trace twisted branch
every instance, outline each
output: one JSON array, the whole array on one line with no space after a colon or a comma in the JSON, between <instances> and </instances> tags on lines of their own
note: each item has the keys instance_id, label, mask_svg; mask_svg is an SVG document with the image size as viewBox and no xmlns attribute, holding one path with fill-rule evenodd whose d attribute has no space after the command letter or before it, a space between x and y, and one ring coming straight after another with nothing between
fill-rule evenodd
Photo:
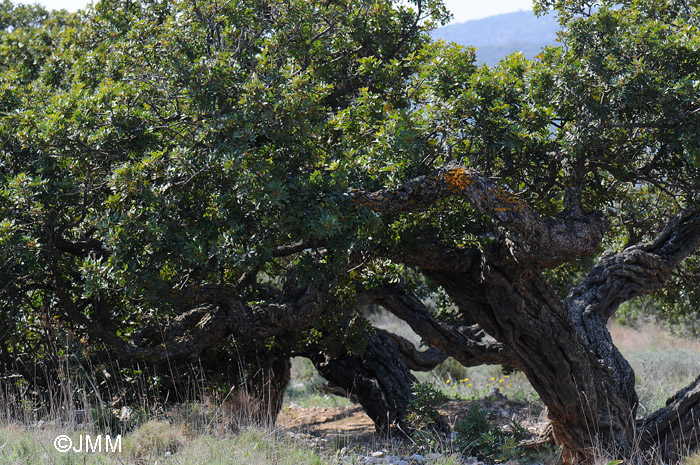
<instances>
[{"instance_id":1,"label":"twisted branch","mask_svg":"<svg viewBox=\"0 0 700 465\"><path fill-rule=\"evenodd\" d=\"M595 252L609 226L599 213L585 213L580 206L566 210L556 217L542 217L520 198L497 185L492 181L471 168L467 168L456 162L448 162L430 175L418 177L407 182L400 189L372 192L353 190L348 194L354 202L373 211L385 214L394 214L421 211L448 197L463 196L479 212L489 216L506 230L501 239L515 261L538 267L554 267L583 255Z\"/></svg>"},{"instance_id":2,"label":"twisted branch","mask_svg":"<svg viewBox=\"0 0 700 465\"><path fill-rule=\"evenodd\" d=\"M397 287L385 286L363 291L358 294L358 303L367 305L372 304L380 305L408 324L423 340L427 344L454 358L465 366L475 366L485 364L502 364L516 367L520 365L513 353L505 345L495 342L486 342L482 341L484 334L479 328L455 325L442 322L434 318L426 307L414 296L406 293Z\"/></svg>"},{"instance_id":3,"label":"twisted branch","mask_svg":"<svg viewBox=\"0 0 700 465\"><path fill-rule=\"evenodd\" d=\"M580 315L591 314L596 315L602 322L606 322L623 302L655 291L664 283L676 266L700 246L700 209L685 211L671 219L657 239L647 244L631 246L618 253L606 252L592 269L588 276L582 284L570 292L566 302L570 315L576 320Z\"/></svg>"}]
</instances>

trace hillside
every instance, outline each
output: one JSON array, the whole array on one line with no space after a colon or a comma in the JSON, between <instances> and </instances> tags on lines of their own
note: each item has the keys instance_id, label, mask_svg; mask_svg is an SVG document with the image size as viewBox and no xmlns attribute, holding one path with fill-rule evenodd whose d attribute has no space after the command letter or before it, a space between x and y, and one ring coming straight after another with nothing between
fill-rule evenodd
<instances>
[{"instance_id":1,"label":"hillside","mask_svg":"<svg viewBox=\"0 0 700 465\"><path fill-rule=\"evenodd\" d=\"M494 65L503 57L515 51L520 51L527 57L534 57L546 45L553 44L556 40L559 25L554 14L538 17L531 11L520 11L446 26L433 31L433 38L454 42L464 45L472 45L478 48L477 53L478 62Z\"/></svg>"}]
</instances>

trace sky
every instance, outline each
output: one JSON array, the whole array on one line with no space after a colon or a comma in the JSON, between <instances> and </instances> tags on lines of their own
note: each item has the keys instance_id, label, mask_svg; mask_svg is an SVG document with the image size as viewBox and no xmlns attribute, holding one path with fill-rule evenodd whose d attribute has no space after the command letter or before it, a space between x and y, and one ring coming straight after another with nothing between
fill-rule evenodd
<instances>
[{"instance_id":1,"label":"sky","mask_svg":"<svg viewBox=\"0 0 700 465\"><path fill-rule=\"evenodd\" d=\"M463 22L474 19L478 19L494 15L505 13L532 9L532 0L444 0L447 7L454 15L453 23ZM38 2L49 9L64 9L72 11L82 8L88 3L88 0L38 0ZM13 0L13 3L34 3L36 0Z\"/></svg>"},{"instance_id":2,"label":"sky","mask_svg":"<svg viewBox=\"0 0 700 465\"><path fill-rule=\"evenodd\" d=\"M505 13L515 12L523 10L532 10L532 0L444 0L444 4L454 15L453 23L458 23L467 21Z\"/></svg>"}]
</instances>

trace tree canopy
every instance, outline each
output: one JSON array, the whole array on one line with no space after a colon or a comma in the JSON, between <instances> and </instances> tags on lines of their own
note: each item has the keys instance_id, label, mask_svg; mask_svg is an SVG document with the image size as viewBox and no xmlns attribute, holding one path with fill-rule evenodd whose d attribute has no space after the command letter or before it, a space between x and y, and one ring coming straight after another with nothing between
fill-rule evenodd
<instances>
[{"instance_id":1,"label":"tree canopy","mask_svg":"<svg viewBox=\"0 0 700 465\"><path fill-rule=\"evenodd\" d=\"M537 10L557 9L563 29L560 45L544 49L535 61L514 53L493 67L475 65L474 49L430 40L426 32L450 19L440 1L154 0L99 2L76 14L0 3L0 319L0 358L5 368L41 385L30 363L41 363L46 377L68 356L98 364L116 360L123 373L150 364L163 378L173 378L173 367L195 363L228 380L250 378L261 365L272 370L282 392L291 355L309 356L329 381L356 394L380 428L402 420L413 377L407 369L429 369L449 355L466 365L505 364L522 369L549 408L556 440L566 448L569 461L589 460L591 443L629 455L638 434L645 448L672 459L679 448L674 428L695 428L697 381L665 409L634 425L637 405L633 370L613 345L605 324L623 302L652 293L658 306L677 316L696 312L700 240L700 36L698 7L682 0L621 1L539 0ZM361 309L368 304L381 305L409 323L431 349L421 352L399 337L371 328Z\"/></svg>"}]
</instances>

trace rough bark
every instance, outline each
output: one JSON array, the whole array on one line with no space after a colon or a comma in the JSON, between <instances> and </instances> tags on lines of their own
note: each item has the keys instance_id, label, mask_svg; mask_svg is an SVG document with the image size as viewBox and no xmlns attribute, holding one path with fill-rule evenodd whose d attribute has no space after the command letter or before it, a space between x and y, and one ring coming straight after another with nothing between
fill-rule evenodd
<instances>
[{"instance_id":1,"label":"rough bark","mask_svg":"<svg viewBox=\"0 0 700 465\"><path fill-rule=\"evenodd\" d=\"M269 360L265 360L264 367L254 373L246 382L248 397L254 402L250 407L249 417L255 424L274 424L282 407L285 390L291 378L291 362L289 358L285 357L273 357ZM260 359L256 362L260 363Z\"/></svg>"},{"instance_id":2,"label":"rough bark","mask_svg":"<svg viewBox=\"0 0 700 465\"><path fill-rule=\"evenodd\" d=\"M272 357L255 349L257 341L271 337L294 340L304 329L312 327L329 304L329 296L318 288L295 286L292 272L281 289L270 289L268 297L263 304L248 305L240 294L241 286L211 285L201 286L169 295L176 312L166 324L141 327L128 340L118 336L112 320L112 307L108 299L73 300L55 259L53 271L57 294L63 307L73 323L84 327L92 338L102 341L109 349L96 355L98 359L115 361L122 366L145 364L169 368L196 362L204 354L231 338L244 344L238 350L245 354L244 369L252 364L261 367L246 380L245 402L239 401L242 417L257 423L274 422L281 407L284 390L289 380L289 359L282 356ZM403 360L402 354L386 333L379 332L370 342L364 358L345 353L329 360L317 353L313 358L322 374L337 387L343 389L359 400L380 431L387 432L394 426L405 429L404 420L415 380ZM274 250L272 255L281 256L305 250L306 244L293 244ZM82 253L82 244L61 244L70 253ZM415 353L413 359L428 363L426 356ZM427 355L435 355L431 349Z\"/></svg>"},{"instance_id":3,"label":"rough bark","mask_svg":"<svg viewBox=\"0 0 700 465\"><path fill-rule=\"evenodd\" d=\"M636 394L634 388L634 371L613 343L606 326L607 321L624 301L653 292L661 286L680 262L697 248L700 243L700 210L682 212L670 220L661 234L651 243L629 247L618 253L606 252L601 258L581 285L570 292L566 300L567 311L579 334L584 340L588 348L603 365L607 367L617 389L610 393L628 402L632 408L630 416L636 412ZM658 414L650 424L659 432L679 432L681 428L689 428L689 422L673 416ZM643 434L646 449L660 448L663 456L671 456L675 446L671 446L674 440L662 435L655 436L660 442L655 446L650 444L650 432L646 430ZM680 400L687 398L681 405L694 407L688 407L690 418L698 413L692 390L683 390L678 395ZM697 447L697 441L689 437L683 440L685 447ZM667 424L661 427L663 420ZM641 434L635 431L635 436Z\"/></svg>"},{"instance_id":4,"label":"rough bark","mask_svg":"<svg viewBox=\"0 0 700 465\"><path fill-rule=\"evenodd\" d=\"M371 192L359 190L351 191L350 195L354 202L376 212L392 214L421 211L448 197L460 195L469 201L476 210L489 216L506 230L501 241L515 262L524 262L536 267L554 267L583 255L595 252L608 225L600 213L585 213L576 201L559 216L543 218L526 203L513 194L501 188L485 176L456 162L450 162L427 176L421 176L405 183L400 189Z\"/></svg>"},{"instance_id":5,"label":"rough bark","mask_svg":"<svg viewBox=\"0 0 700 465\"><path fill-rule=\"evenodd\" d=\"M412 342L398 335L389 332L388 335L401 354L404 362L409 369L415 371L430 371L448 358L448 355L438 349L431 347L424 351L419 351Z\"/></svg>"},{"instance_id":6,"label":"rough bark","mask_svg":"<svg viewBox=\"0 0 700 465\"><path fill-rule=\"evenodd\" d=\"M345 352L331 357L319 352L308 355L321 375L335 387L341 389L349 395L354 396L374 423L378 432L384 434L394 431L398 432L407 431L405 420L409 403L412 397L412 388L416 380L403 362L401 354L386 332L378 330L370 340L362 356Z\"/></svg>"},{"instance_id":7,"label":"rough bark","mask_svg":"<svg viewBox=\"0 0 700 465\"><path fill-rule=\"evenodd\" d=\"M449 272L457 272L466 273L481 261L481 253L477 250L469 248L452 248L424 241L417 248L415 244L410 244L403 246L401 244L397 250L388 251L387 256L395 261L426 270Z\"/></svg>"},{"instance_id":8,"label":"rough bark","mask_svg":"<svg viewBox=\"0 0 700 465\"><path fill-rule=\"evenodd\" d=\"M489 266L477 278L483 287L490 304L490 312L483 309L476 315L479 323L485 330L514 353L520 367L549 410L549 417L557 443L565 447L566 459L571 462L585 461L598 442L623 453L628 453L634 432L631 425L635 403L618 395L618 388L607 367L600 363L577 332L575 327L569 319L563 304L539 273L514 267L500 268ZM451 276L432 274L433 278L439 281L457 305L470 305L471 296L464 293L464 282Z\"/></svg>"},{"instance_id":9,"label":"rough bark","mask_svg":"<svg viewBox=\"0 0 700 465\"><path fill-rule=\"evenodd\" d=\"M548 408L555 441L564 447L567 462L593 462L595 452L632 459L637 443L649 457L655 453L667 461L677 458L678 452L697 446L698 381L679 393L667 406L636 424L637 397L634 388L634 372L612 342L606 323L622 302L660 288L677 264L700 246L700 210L691 210L674 217L655 241L604 254L584 281L562 301L540 272L597 250L609 225L599 213L583 211L578 195L567 193L564 210L556 216L543 217L522 200L475 171L452 161L429 175L409 181L399 189L375 192L353 191L349 195L354 203L389 216L423 210L448 197L461 196L482 214L490 216L501 232L480 249L455 249L435 243L387 251L388 257L412 266L442 286L460 310L461 322L439 322L416 298L391 285L359 292L360 303L379 304L404 320L435 350L422 353L401 339L379 331L361 356L345 352L332 357L318 353L309 355L323 376L337 387L356 396L381 432L403 424L414 380L407 366L427 368L448 354L467 366L485 363L507 364L522 369ZM163 362L173 358L196 357L227 337L250 338L276 337L294 328L310 327L328 305L328 296L316 289L279 290L262 305L249 305L238 294L243 286L223 287L208 286L177 297L178 309L167 328L145 329L129 341L119 338L109 321L109 299L73 300L55 259L51 269L55 294L70 319L115 350L117 359ZM103 253L89 238L81 242L56 241L54 251L78 256ZM276 415L284 385L288 379L288 364L271 367L280 384L270 385L268 403ZM282 256L304 250L309 245L300 243L281 247L272 254ZM497 342L484 341L482 331L493 337Z\"/></svg>"},{"instance_id":10,"label":"rough bark","mask_svg":"<svg viewBox=\"0 0 700 465\"><path fill-rule=\"evenodd\" d=\"M606 252L593 268L584 282L570 293L567 299L567 305L571 312L579 314L594 314L605 323L615 312L620 304L641 295L648 294L659 288L670 275L674 268L700 245L700 210L688 210L674 217L669 221L664 230L653 242L629 247L618 253Z\"/></svg>"},{"instance_id":11,"label":"rough bark","mask_svg":"<svg viewBox=\"0 0 700 465\"><path fill-rule=\"evenodd\" d=\"M450 162L431 175L412 180L399 189L371 193L356 191L351 194L355 202L375 211L391 215L424 209L449 196L462 195L481 213L489 215L503 230L498 237L478 251L473 250L447 258L445 247L431 246L441 257L426 257L423 251L408 253L400 250L391 257L413 266L444 287L464 319L464 324L443 325L431 319L419 303L386 289L365 293L368 300L381 305L408 322L428 343L453 356L456 346L474 344L473 338L463 334L463 327L475 323L498 341L495 352L477 343L476 360L491 357L496 353L507 354L510 364L522 369L548 408L555 440L565 448L565 459L570 463L590 463L597 453L632 459L639 434L646 452L656 448L662 457L672 457L679 449L679 444L696 447L697 439L694 418L700 418L696 407L698 394L697 382L678 395L666 408L651 416L639 427L634 421L637 405L633 370L612 343L606 322L622 302L659 288L677 264L700 245L700 210L687 211L673 218L654 242L603 255L584 282L570 293L565 301L558 297L540 271L593 252L597 249L608 226L600 214L584 212L577 195L567 195L565 209L558 216L542 218L526 204L475 171Z\"/></svg>"},{"instance_id":12,"label":"rough bark","mask_svg":"<svg viewBox=\"0 0 700 465\"><path fill-rule=\"evenodd\" d=\"M323 311L328 300L325 292L316 287L295 285L293 276L289 277L283 289L271 289L264 303L249 305L234 286L215 285L199 286L169 294L174 311L170 317L142 326L127 339L119 335L113 317L115 306L105 294L96 294L86 298L75 297L70 291L74 286L60 269L60 253L82 254L83 244L58 241L49 267L54 282L50 283L59 303L72 325L86 331L92 342L100 341L106 348L88 355L88 363L97 366L108 362L109 366L142 368L146 366L168 378L163 384L163 391L177 392L177 372L195 365L202 368L232 339L242 344L237 350L242 366L225 366L220 368L230 380L245 379L247 403L241 406L242 417L257 423L274 422L282 405L283 395L290 378L290 361L285 354L260 349L260 341L272 337L277 338L276 342L291 337L312 326ZM301 245L293 245L278 252L288 253L298 249ZM251 372L247 369L251 366L258 366L259 370Z\"/></svg>"},{"instance_id":13,"label":"rough bark","mask_svg":"<svg viewBox=\"0 0 700 465\"><path fill-rule=\"evenodd\" d=\"M250 340L271 337L286 333L292 328L299 331L312 326L325 307L325 294L313 287L296 290L295 294L276 296L266 303L257 305L248 305L238 296L233 288L226 286L203 286L179 298L178 305L180 309L166 326L147 326L138 330L129 341L118 336L111 321L111 308L107 300L93 300L88 302L93 310L88 318L79 307L59 285L57 293L72 322L85 327L91 336L103 342L110 348L107 355L125 364L146 362L155 364L179 362L186 363L197 360L204 352L222 343L227 337L232 336L240 340Z\"/></svg>"}]
</instances>

